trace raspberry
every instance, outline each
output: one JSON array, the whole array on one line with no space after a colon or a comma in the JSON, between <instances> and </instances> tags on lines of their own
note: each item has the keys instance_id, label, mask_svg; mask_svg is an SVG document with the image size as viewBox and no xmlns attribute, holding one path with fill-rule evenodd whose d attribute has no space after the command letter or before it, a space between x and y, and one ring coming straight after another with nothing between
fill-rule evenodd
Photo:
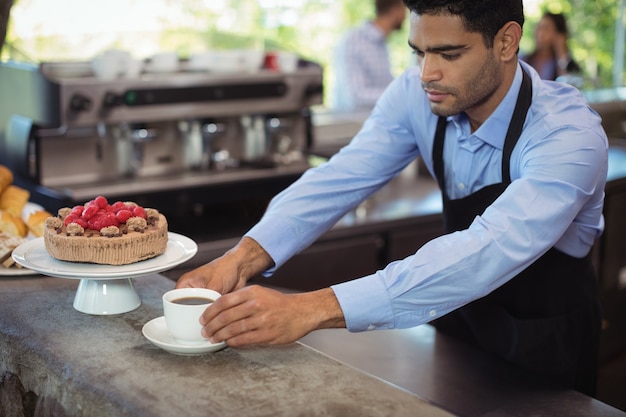
<instances>
[{"instance_id":1,"label":"raspberry","mask_svg":"<svg viewBox=\"0 0 626 417\"><path fill-rule=\"evenodd\" d=\"M123 210L119 210L116 214L116 219L121 223L125 223L129 218L133 216L132 212L130 210L126 209L121 209Z\"/></svg>"},{"instance_id":2,"label":"raspberry","mask_svg":"<svg viewBox=\"0 0 626 417\"><path fill-rule=\"evenodd\" d=\"M82 213L82 218L86 220L88 220L95 216L99 211L99 210L98 206L91 204L93 205L87 205L84 209Z\"/></svg>"},{"instance_id":3,"label":"raspberry","mask_svg":"<svg viewBox=\"0 0 626 417\"><path fill-rule=\"evenodd\" d=\"M97 223L98 217L95 216L87 220L87 225L88 229L97 230L101 230L97 228Z\"/></svg>"},{"instance_id":4,"label":"raspberry","mask_svg":"<svg viewBox=\"0 0 626 417\"><path fill-rule=\"evenodd\" d=\"M132 212L133 216L137 217L146 218L146 216L144 208L140 206L135 206L134 208L133 206Z\"/></svg>"},{"instance_id":5,"label":"raspberry","mask_svg":"<svg viewBox=\"0 0 626 417\"><path fill-rule=\"evenodd\" d=\"M80 218L72 213L71 213L65 217L64 221L64 225L66 226L71 223L76 221L76 220Z\"/></svg>"},{"instance_id":6,"label":"raspberry","mask_svg":"<svg viewBox=\"0 0 626 417\"><path fill-rule=\"evenodd\" d=\"M102 228L110 226L119 226L119 223L115 217L115 214L104 211L100 211L98 214L88 221L89 228L100 231Z\"/></svg>"},{"instance_id":7,"label":"raspberry","mask_svg":"<svg viewBox=\"0 0 626 417\"><path fill-rule=\"evenodd\" d=\"M89 228L88 227L87 221L81 218L78 218L74 220L73 223L75 223L79 225L85 229Z\"/></svg>"},{"instance_id":8,"label":"raspberry","mask_svg":"<svg viewBox=\"0 0 626 417\"><path fill-rule=\"evenodd\" d=\"M81 216L84 209L84 206L80 205L76 205L78 206L74 206L71 211L71 214L75 215L78 217L80 217Z\"/></svg>"},{"instance_id":9,"label":"raspberry","mask_svg":"<svg viewBox=\"0 0 626 417\"><path fill-rule=\"evenodd\" d=\"M125 203L120 201L116 201L111 207L113 208L114 212L117 212L121 210L128 209Z\"/></svg>"},{"instance_id":10,"label":"raspberry","mask_svg":"<svg viewBox=\"0 0 626 417\"><path fill-rule=\"evenodd\" d=\"M108 204L108 202L106 198L102 196L97 196L94 200L95 203L99 208L104 209Z\"/></svg>"}]
</instances>

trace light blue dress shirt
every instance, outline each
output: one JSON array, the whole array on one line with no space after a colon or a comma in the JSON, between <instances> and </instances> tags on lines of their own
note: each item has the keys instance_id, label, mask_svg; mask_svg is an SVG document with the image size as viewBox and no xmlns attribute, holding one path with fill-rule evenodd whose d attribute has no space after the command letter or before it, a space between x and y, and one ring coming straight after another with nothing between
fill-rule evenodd
<instances>
[{"instance_id":1,"label":"light blue dress shirt","mask_svg":"<svg viewBox=\"0 0 626 417\"><path fill-rule=\"evenodd\" d=\"M465 230L445 235L430 241L412 255L368 276L332 286L351 332L379 328L407 328L426 323L487 294L512 278L553 246L574 257L585 257L604 226L602 213L607 167L608 142L597 114L589 108L578 90L566 84L542 81L533 69L521 62L532 78L533 96L522 134L511 156L511 183L504 193ZM274 198L262 220L247 233L271 255L277 267L310 244L348 211L383 186L419 155L424 155L426 166L433 173L431 157L437 118L431 111L420 82L419 70L413 67L396 79L385 92L361 130L349 144L322 166L308 171L294 184ZM512 86L502 102L480 128L472 133L464 113L449 118L444 153L447 192L452 199L464 197L487 185L501 182L501 157L505 136L521 84L522 74L519 66Z\"/></svg>"},{"instance_id":2,"label":"light blue dress shirt","mask_svg":"<svg viewBox=\"0 0 626 417\"><path fill-rule=\"evenodd\" d=\"M333 107L338 110L372 109L376 101L393 79L390 67L389 54L384 34L374 23L368 21L343 36L334 52L334 67L335 79L333 93Z\"/></svg>"}]
</instances>

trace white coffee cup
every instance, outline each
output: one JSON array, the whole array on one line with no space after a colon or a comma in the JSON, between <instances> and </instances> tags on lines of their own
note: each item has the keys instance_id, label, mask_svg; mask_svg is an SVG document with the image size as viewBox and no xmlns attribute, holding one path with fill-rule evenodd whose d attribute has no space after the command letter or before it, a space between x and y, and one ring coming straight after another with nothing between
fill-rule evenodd
<instances>
[{"instance_id":1,"label":"white coffee cup","mask_svg":"<svg viewBox=\"0 0 626 417\"><path fill-rule=\"evenodd\" d=\"M151 72L160 73L170 73L178 71L179 67L179 58L177 52L161 52L151 56L150 60L150 64L148 68Z\"/></svg>"},{"instance_id":2,"label":"white coffee cup","mask_svg":"<svg viewBox=\"0 0 626 417\"><path fill-rule=\"evenodd\" d=\"M144 64L143 60L139 59L129 59L127 63L126 70L122 75L126 78L136 78L140 76L143 70Z\"/></svg>"},{"instance_id":3,"label":"white coffee cup","mask_svg":"<svg viewBox=\"0 0 626 417\"><path fill-rule=\"evenodd\" d=\"M93 58L91 62L91 67L93 72L96 77L102 80L112 80L118 77L121 73L120 63L117 57L115 57L109 54L102 54Z\"/></svg>"},{"instance_id":4,"label":"white coffee cup","mask_svg":"<svg viewBox=\"0 0 626 417\"><path fill-rule=\"evenodd\" d=\"M216 291L204 288L179 288L167 292L162 296L165 321L168 329L171 334L178 343L188 345L196 345L208 342L201 334L202 327L199 321L200 316L213 301L220 297L220 294Z\"/></svg>"}]
</instances>

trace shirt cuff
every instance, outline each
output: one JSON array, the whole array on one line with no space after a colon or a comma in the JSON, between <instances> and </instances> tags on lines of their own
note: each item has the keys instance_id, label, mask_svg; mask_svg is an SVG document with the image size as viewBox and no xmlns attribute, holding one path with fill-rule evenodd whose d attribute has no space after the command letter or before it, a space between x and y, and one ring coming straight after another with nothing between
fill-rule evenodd
<instances>
[{"instance_id":1,"label":"shirt cuff","mask_svg":"<svg viewBox=\"0 0 626 417\"><path fill-rule=\"evenodd\" d=\"M274 266L262 273L265 276L270 276L293 255L288 249L292 247L283 243L293 240L293 237L285 233L281 233L278 231L289 229L284 227L277 227L277 223L272 222L271 218L267 217L251 228L245 235L256 241L270 256L274 262Z\"/></svg>"},{"instance_id":2,"label":"shirt cuff","mask_svg":"<svg viewBox=\"0 0 626 417\"><path fill-rule=\"evenodd\" d=\"M390 299L385 287L376 274L331 286L333 290L342 310L346 322L346 326L349 331L355 332L379 329L391 329L395 327L394 322L394 317Z\"/></svg>"}]
</instances>

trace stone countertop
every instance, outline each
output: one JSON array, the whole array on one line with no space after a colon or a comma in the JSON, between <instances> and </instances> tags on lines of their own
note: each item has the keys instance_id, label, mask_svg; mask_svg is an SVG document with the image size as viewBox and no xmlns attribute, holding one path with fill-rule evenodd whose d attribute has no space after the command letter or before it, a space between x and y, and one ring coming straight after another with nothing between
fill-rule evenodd
<instances>
[{"instance_id":1,"label":"stone countertop","mask_svg":"<svg viewBox=\"0 0 626 417\"><path fill-rule=\"evenodd\" d=\"M37 275L24 277L0 277L0 401L5 412L12 416L24 398L32 398L41 415L106 417L143 416L319 416L449 416L446 411L414 395L298 343L280 347L240 349L227 348L219 352L198 356L175 355L159 349L142 336L141 329L146 322L162 315L161 295L175 284L159 274L133 279L143 304L136 310L121 315L101 316L89 315L76 311L72 305L77 285L77 280L44 277Z\"/></svg>"}]
</instances>

